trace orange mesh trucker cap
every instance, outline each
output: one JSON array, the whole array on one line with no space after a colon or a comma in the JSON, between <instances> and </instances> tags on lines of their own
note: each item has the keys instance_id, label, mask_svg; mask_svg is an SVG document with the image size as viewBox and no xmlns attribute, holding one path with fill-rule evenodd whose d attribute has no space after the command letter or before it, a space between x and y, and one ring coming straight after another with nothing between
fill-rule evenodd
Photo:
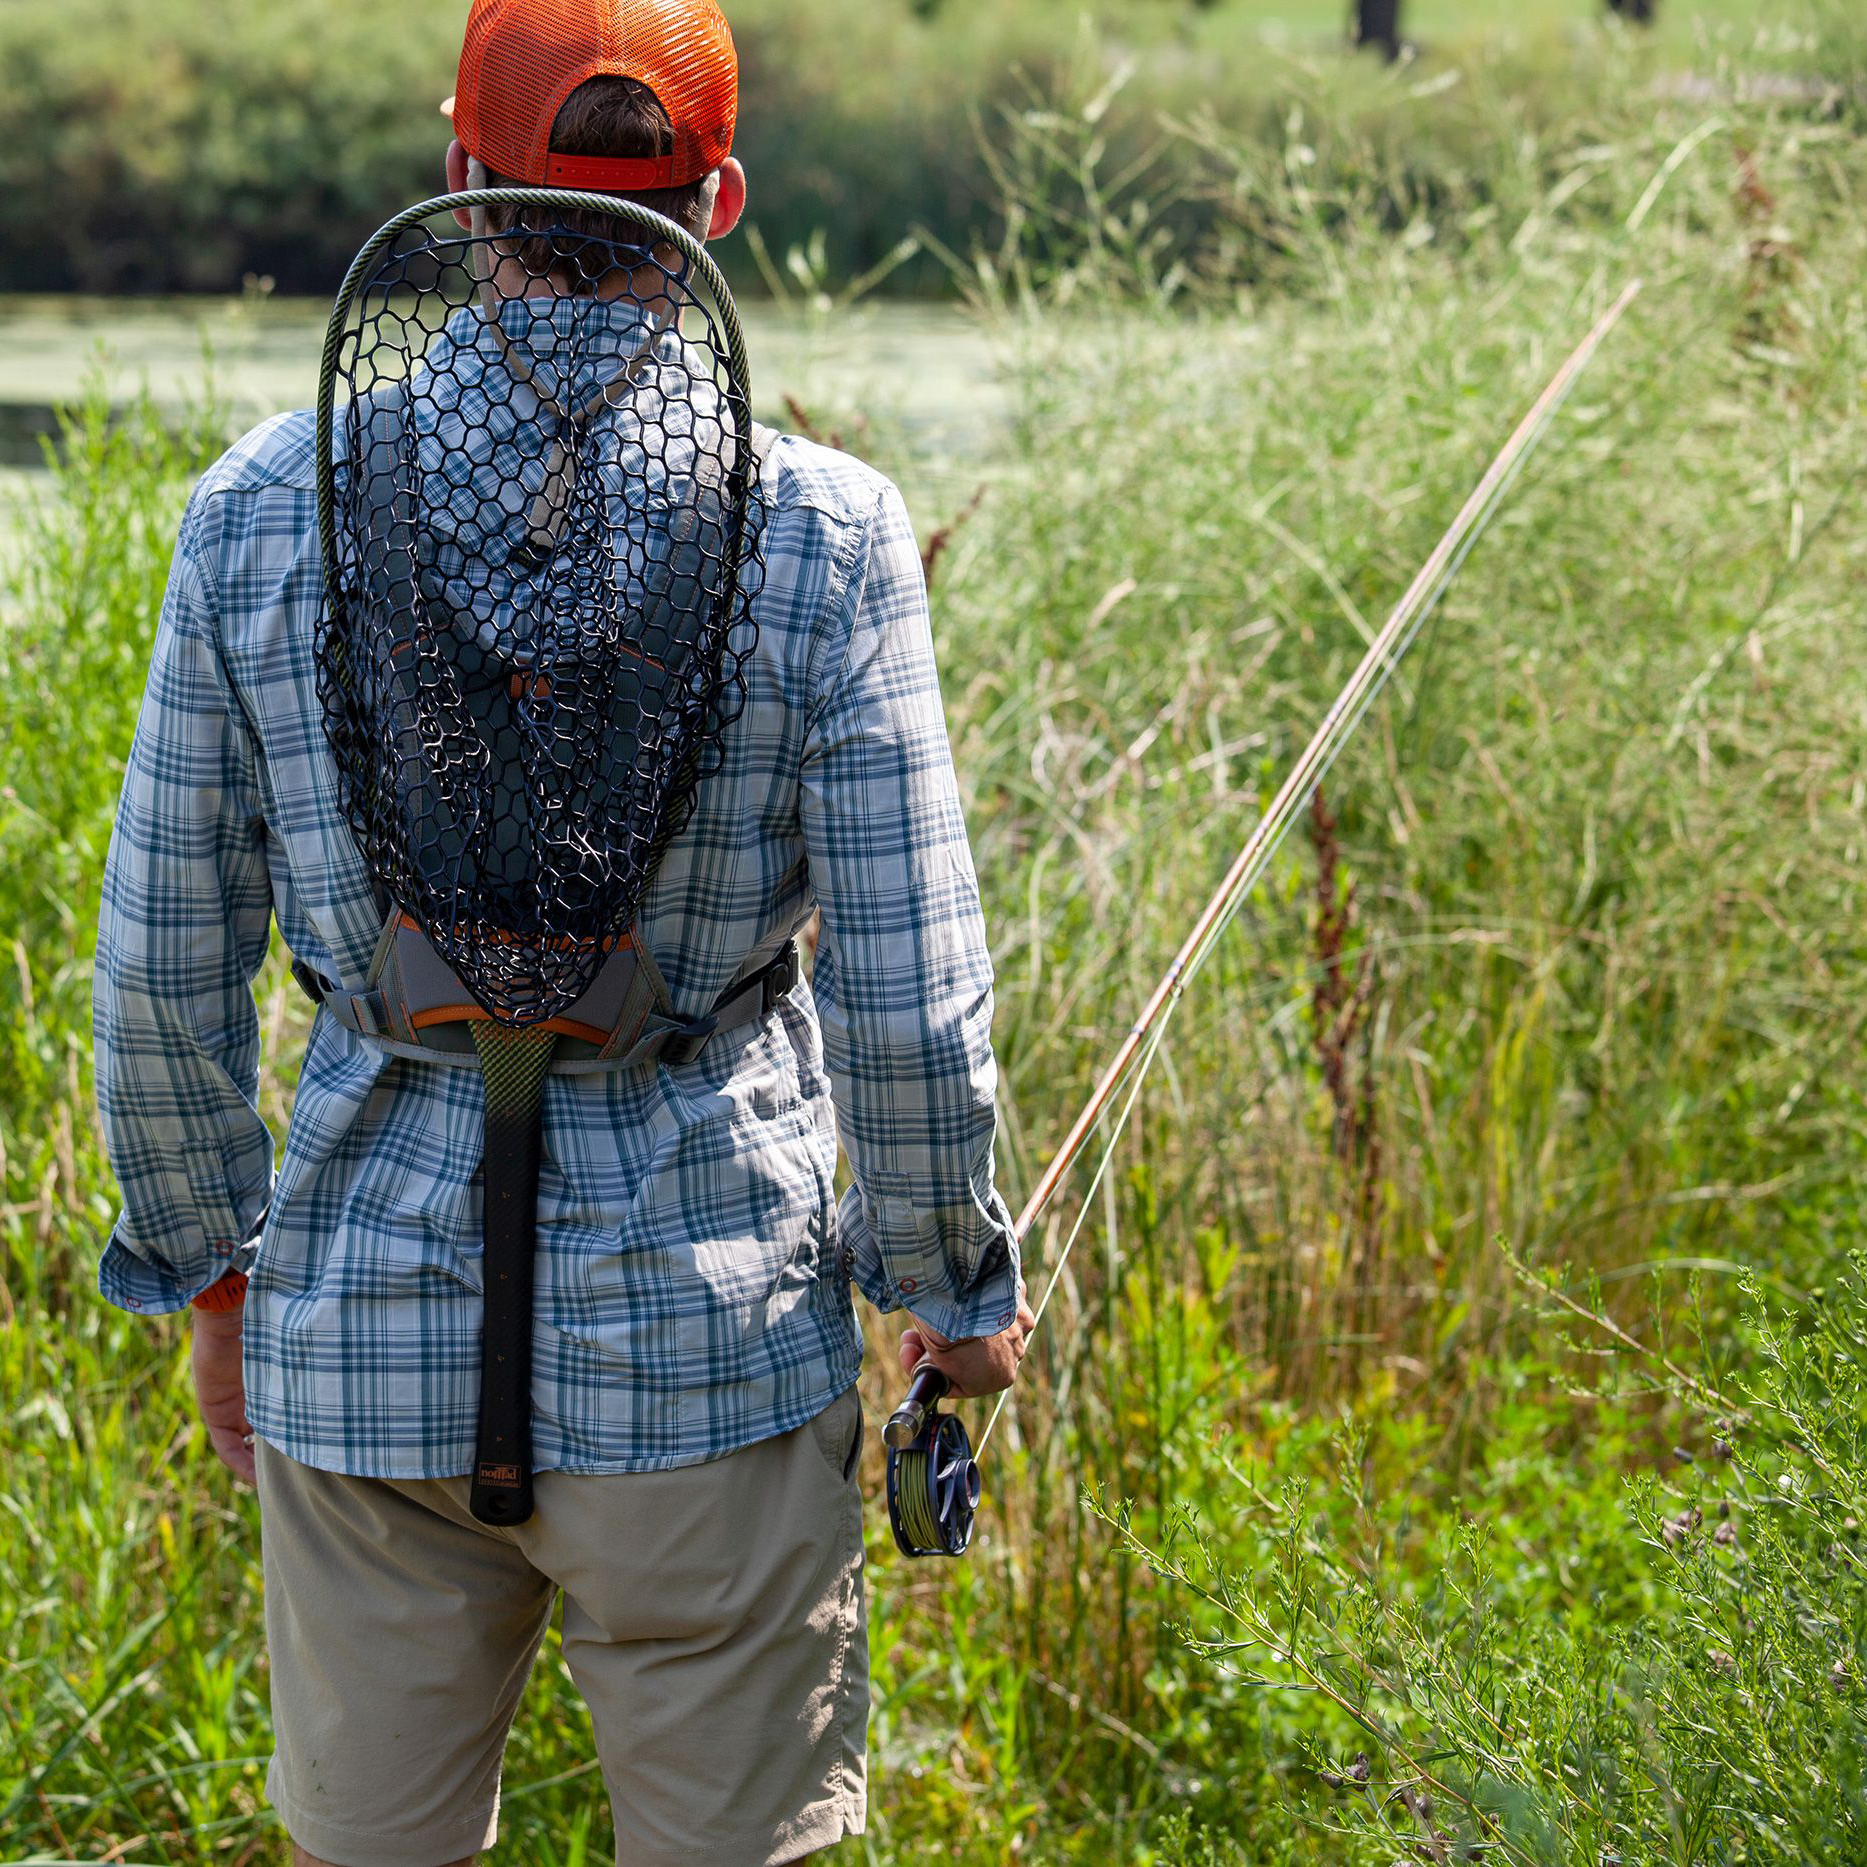
<instances>
[{"instance_id":1,"label":"orange mesh trucker cap","mask_svg":"<svg viewBox=\"0 0 1867 1867\"><path fill-rule=\"evenodd\" d=\"M444 105L463 147L496 176L528 184L615 192L681 187L718 168L731 150L737 97L736 55L726 21L712 0L472 0L454 94ZM601 76L626 77L647 85L666 111L673 126L673 154L664 158L565 156L548 150L550 130L559 109L580 83Z\"/></svg>"}]
</instances>

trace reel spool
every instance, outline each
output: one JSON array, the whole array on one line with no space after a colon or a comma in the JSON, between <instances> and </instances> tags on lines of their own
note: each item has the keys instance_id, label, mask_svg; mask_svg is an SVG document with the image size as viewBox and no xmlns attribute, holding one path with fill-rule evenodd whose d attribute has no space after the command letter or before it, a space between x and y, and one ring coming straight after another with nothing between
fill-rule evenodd
<instances>
[{"instance_id":1,"label":"reel spool","mask_svg":"<svg viewBox=\"0 0 1867 1867\"><path fill-rule=\"evenodd\" d=\"M969 1438L958 1415L939 1412L937 1404L949 1388L940 1372L925 1367L915 1375L908 1396L885 1425L887 1500L896 1547L907 1557L960 1556L970 1544L981 1493L981 1478Z\"/></svg>"}]
</instances>

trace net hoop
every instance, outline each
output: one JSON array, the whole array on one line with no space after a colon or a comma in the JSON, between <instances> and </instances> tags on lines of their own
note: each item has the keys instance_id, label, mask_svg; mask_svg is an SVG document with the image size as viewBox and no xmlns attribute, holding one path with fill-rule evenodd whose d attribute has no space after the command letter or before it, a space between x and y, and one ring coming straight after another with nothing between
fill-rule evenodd
<instances>
[{"instance_id":1,"label":"net hoop","mask_svg":"<svg viewBox=\"0 0 1867 1867\"><path fill-rule=\"evenodd\" d=\"M313 422L321 597L316 675L343 808L376 883L379 908L409 915L482 1012L513 1028L545 1024L592 991L606 954L627 934L662 856L688 819L697 785L723 764L723 734L745 705L744 671L758 636L751 604L762 579L760 459L743 329L727 283L700 240L668 217L611 194L519 185L465 189L412 204L383 224L349 264L326 326ZM551 340L596 324L597 383L578 376L580 338ZM601 341L616 319L646 318L612 355ZM464 419L441 452L423 457L454 412Z\"/></svg>"}]
</instances>

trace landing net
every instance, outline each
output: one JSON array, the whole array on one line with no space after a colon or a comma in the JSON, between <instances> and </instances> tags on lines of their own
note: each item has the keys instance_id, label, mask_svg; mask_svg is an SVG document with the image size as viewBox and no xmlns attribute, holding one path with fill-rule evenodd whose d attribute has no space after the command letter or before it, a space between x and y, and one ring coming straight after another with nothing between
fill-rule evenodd
<instances>
[{"instance_id":1,"label":"landing net","mask_svg":"<svg viewBox=\"0 0 1867 1867\"><path fill-rule=\"evenodd\" d=\"M728 291L702 249L673 222L607 196L490 188L423 204L392 220L358 256L336 304L325 350L318 409L319 511L326 596L316 642L319 693L343 809L385 900L412 916L487 1014L512 1027L542 1024L577 1001L634 918L644 890L742 706L757 582L756 472L743 343Z\"/></svg>"}]
</instances>

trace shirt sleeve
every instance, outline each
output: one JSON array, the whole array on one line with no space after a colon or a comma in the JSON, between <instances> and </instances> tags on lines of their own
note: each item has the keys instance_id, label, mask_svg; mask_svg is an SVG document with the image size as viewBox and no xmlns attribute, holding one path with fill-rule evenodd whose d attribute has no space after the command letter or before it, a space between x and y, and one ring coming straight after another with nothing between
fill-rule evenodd
<instances>
[{"instance_id":1,"label":"shirt sleeve","mask_svg":"<svg viewBox=\"0 0 1867 1867\"><path fill-rule=\"evenodd\" d=\"M996 1068L990 1042L993 972L941 702L921 564L905 508L890 486L871 515L853 560L842 606L847 645L816 704L804 751L801 812L807 858L824 921L813 976L839 1131L853 1177L838 1214L841 1238L857 1285L883 1311L903 1306L949 1338L992 1334L1010 1325L1015 1312L1020 1257L1010 1214L993 1185Z\"/></svg>"},{"instance_id":2,"label":"shirt sleeve","mask_svg":"<svg viewBox=\"0 0 1867 1867\"><path fill-rule=\"evenodd\" d=\"M272 905L252 745L219 650L207 501L198 493L182 524L105 869L94 977L93 1022L97 1089L106 1147L121 1190L123 1207L103 1256L98 1287L112 1304L137 1312L177 1311L230 1269L248 1269L272 1178L273 1142L257 1110L259 1022L251 986L266 957Z\"/></svg>"}]
</instances>

